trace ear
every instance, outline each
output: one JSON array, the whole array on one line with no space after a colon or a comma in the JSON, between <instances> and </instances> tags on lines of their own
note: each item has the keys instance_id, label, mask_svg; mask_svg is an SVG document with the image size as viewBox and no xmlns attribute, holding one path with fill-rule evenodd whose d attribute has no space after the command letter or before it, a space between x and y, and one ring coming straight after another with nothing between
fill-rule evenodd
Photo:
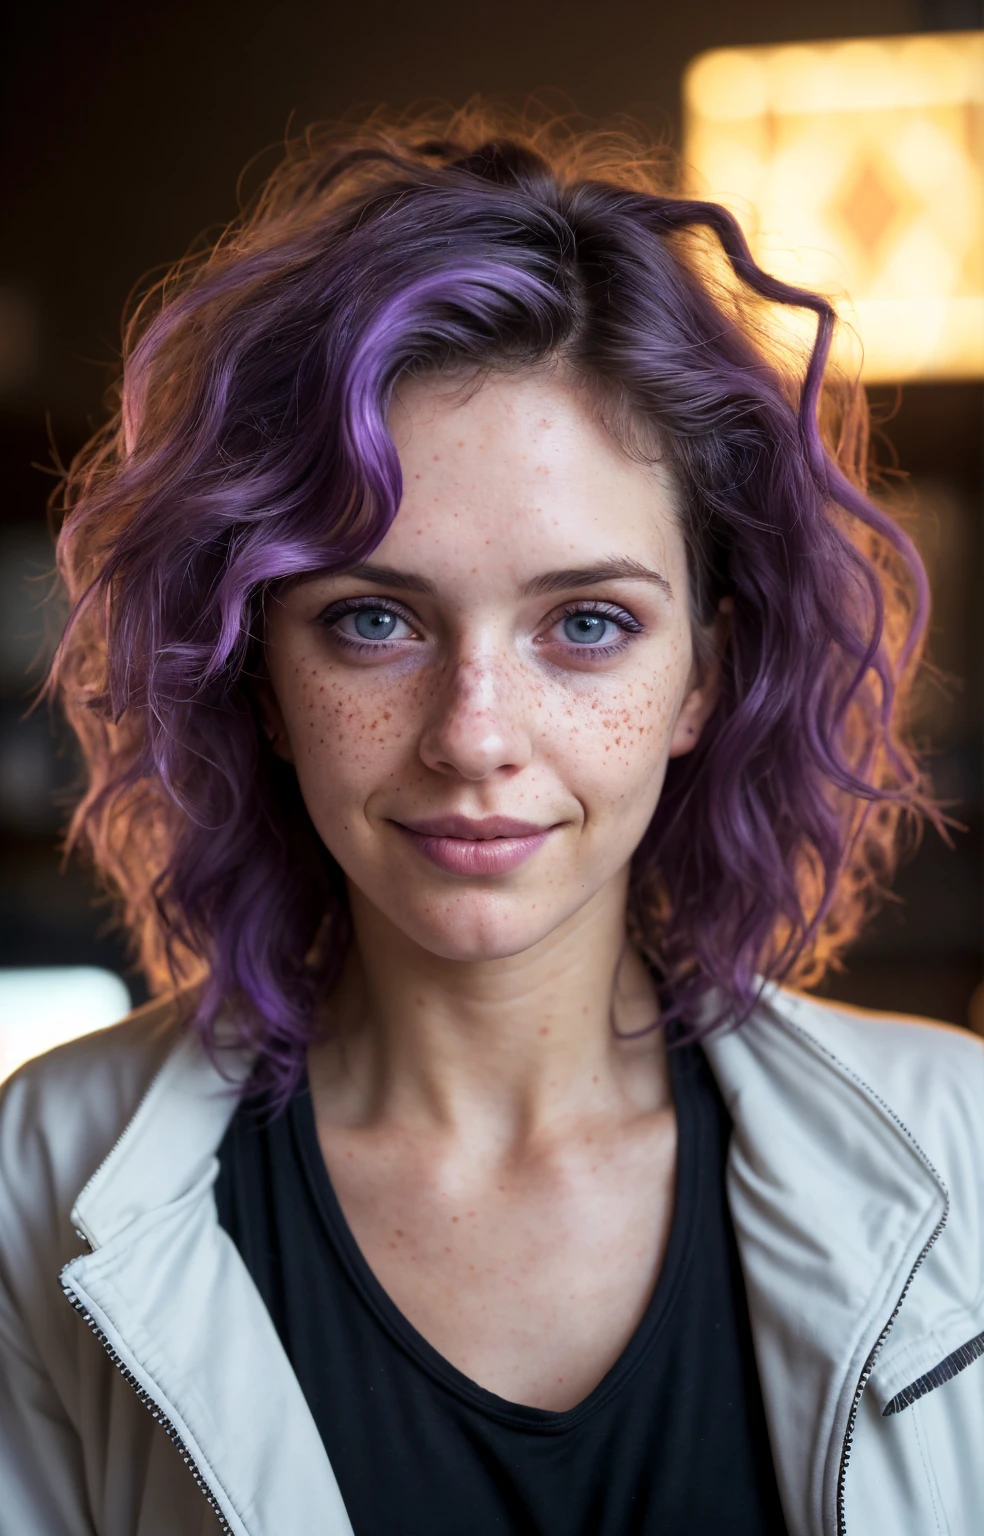
<instances>
[{"instance_id":1,"label":"ear","mask_svg":"<svg viewBox=\"0 0 984 1536\"><path fill-rule=\"evenodd\" d=\"M674 729L668 755L672 757L685 755L695 747L705 725L719 700L722 662L731 633L733 606L733 598L721 598L715 618L703 632L709 643L701 648L705 653L702 659L695 658L692 665L688 691L681 706Z\"/></svg>"},{"instance_id":2,"label":"ear","mask_svg":"<svg viewBox=\"0 0 984 1536\"><path fill-rule=\"evenodd\" d=\"M269 741L275 754L286 762L293 763L293 756L285 721L272 685L267 677L259 677L252 682L252 692L257 705L262 728Z\"/></svg>"}]
</instances>

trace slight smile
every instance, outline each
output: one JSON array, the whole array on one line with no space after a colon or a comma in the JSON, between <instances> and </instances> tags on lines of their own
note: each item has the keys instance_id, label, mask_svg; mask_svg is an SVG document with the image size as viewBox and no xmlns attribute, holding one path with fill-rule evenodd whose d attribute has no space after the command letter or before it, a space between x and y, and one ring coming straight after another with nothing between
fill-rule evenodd
<instances>
[{"instance_id":1,"label":"slight smile","mask_svg":"<svg viewBox=\"0 0 984 1536\"><path fill-rule=\"evenodd\" d=\"M535 853L554 829L499 816L473 820L457 814L409 823L397 822L393 823L414 845L423 856L448 873L471 877L504 874L518 867Z\"/></svg>"}]
</instances>

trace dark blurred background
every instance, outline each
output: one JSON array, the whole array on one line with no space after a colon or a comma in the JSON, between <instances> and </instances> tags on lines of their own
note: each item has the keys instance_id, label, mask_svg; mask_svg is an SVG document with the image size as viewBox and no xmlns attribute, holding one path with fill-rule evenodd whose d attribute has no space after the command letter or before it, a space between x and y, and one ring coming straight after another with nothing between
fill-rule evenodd
<instances>
[{"instance_id":1,"label":"dark blurred background","mask_svg":"<svg viewBox=\"0 0 984 1536\"><path fill-rule=\"evenodd\" d=\"M593 118L626 112L679 148L681 74L690 57L710 47L982 27L981 0L828 0L807 9L772 0L692 0L688 3L513 0L362 4L206 0L149 8L97 0L85 7L36 0L7 22L3 101L4 216L0 256L0 966L98 964L123 972L127 958L81 867L60 871L59 838L65 794L78 770L69 742L44 711L24 716L43 638L39 605L52 563L45 513L53 446L67 462L97 422L119 347L119 315L132 286L151 269L181 256L203 231L217 228L236 212L236 178L253 155L309 123L381 103L395 109L430 98L458 104L477 92L518 104L532 93L558 92ZM893 452L912 478L908 500L934 588L935 615L930 654L954 681L922 690L919 727L934 744L936 784L963 827L949 849L931 829L896 881L897 895L824 993L859 1003L981 1026L982 871L981 624L984 388L977 382L871 389L887 459ZM135 1001L145 994L132 971L127 978Z\"/></svg>"}]
</instances>

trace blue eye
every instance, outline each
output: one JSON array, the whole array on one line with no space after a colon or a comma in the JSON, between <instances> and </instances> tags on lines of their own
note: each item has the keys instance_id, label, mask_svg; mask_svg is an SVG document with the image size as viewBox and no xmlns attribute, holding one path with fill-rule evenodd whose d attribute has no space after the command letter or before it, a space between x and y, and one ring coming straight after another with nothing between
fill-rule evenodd
<instances>
[{"instance_id":1,"label":"blue eye","mask_svg":"<svg viewBox=\"0 0 984 1536\"><path fill-rule=\"evenodd\" d=\"M598 644L608 638L606 632L612 621L601 615L588 612L583 612L570 615L564 620L564 632L567 639L577 644L584 645Z\"/></svg>"},{"instance_id":2,"label":"blue eye","mask_svg":"<svg viewBox=\"0 0 984 1536\"><path fill-rule=\"evenodd\" d=\"M362 608L353 615L355 630L359 637L368 640L384 640L389 638L398 621L398 616L385 609Z\"/></svg>"},{"instance_id":3,"label":"blue eye","mask_svg":"<svg viewBox=\"0 0 984 1536\"><path fill-rule=\"evenodd\" d=\"M389 642L399 643L420 638L410 617L384 603L361 602L344 598L341 602L331 605L320 615L317 622L332 635L336 643L366 657L376 652L383 658L394 651Z\"/></svg>"}]
</instances>

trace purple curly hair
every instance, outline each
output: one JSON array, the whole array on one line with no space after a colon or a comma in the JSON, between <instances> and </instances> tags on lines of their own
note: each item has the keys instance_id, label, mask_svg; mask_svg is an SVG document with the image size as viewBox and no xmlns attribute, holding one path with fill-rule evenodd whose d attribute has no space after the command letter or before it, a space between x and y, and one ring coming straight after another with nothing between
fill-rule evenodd
<instances>
[{"instance_id":1,"label":"purple curly hair","mask_svg":"<svg viewBox=\"0 0 984 1536\"><path fill-rule=\"evenodd\" d=\"M830 377L827 358L835 319L827 300L776 281L754 263L736 221L721 207L663 191L658 161L627 139L510 124L469 112L306 138L293 147L249 211L204 255L186 263L141 303L129 325L118 412L68 472L58 559L74 608L51 677L83 746L90 778L70 828L123 899L125 919L157 988L194 980L190 1021L212 1049L220 1012L259 1053L255 1083L281 1101L291 1089L351 936L344 879L309 821L292 770L275 758L260 728L250 679L261 669L264 601L275 585L310 570L343 569L366 558L383 537L401 502L400 464L386 424L392 390L402 376L522 367L558 359L594 385L611 418L649 430L680 480L694 622L707 624L723 594L735 602L722 696L695 752L672 760L653 822L634 860L629 919L633 938L659 966L665 1021L687 1021L711 988L722 988L726 1015L746 1015L760 976L813 985L837 960L887 890L905 831L942 818L905 735L905 710L929 614L926 575L910 539L864 492L864 396ZM805 367L775 345L769 305L813 311L817 335Z\"/></svg>"}]
</instances>

